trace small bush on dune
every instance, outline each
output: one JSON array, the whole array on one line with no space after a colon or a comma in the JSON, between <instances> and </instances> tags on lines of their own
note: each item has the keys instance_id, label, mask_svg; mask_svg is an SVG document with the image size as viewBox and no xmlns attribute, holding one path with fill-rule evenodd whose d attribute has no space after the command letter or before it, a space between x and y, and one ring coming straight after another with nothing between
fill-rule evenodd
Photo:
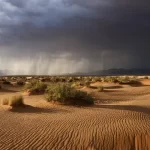
<instances>
[{"instance_id":1,"label":"small bush on dune","mask_svg":"<svg viewBox=\"0 0 150 150\"><path fill-rule=\"evenodd\" d=\"M123 77L125 78L121 77L119 79L119 84L139 84L138 80L137 79L133 79L128 77Z\"/></svg>"},{"instance_id":2,"label":"small bush on dune","mask_svg":"<svg viewBox=\"0 0 150 150\"><path fill-rule=\"evenodd\" d=\"M8 98L4 98L2 102L3 105L8 105L9 103L9 99Z\"/></svg>"},{"instance_id":3,"label":"small bush on dune","mask_svg":"<svg viewBox=\"0 0 150 150\"><path fill-rule=\"evenodd\" d=\"M12 96L11 98L7 98L3 99L2 104L4 105L8 105L13 107L17 107L22 106L24 105L23 98L23 96L22 95L18 95L16 96Z\"/></svg>"},{"instance_id":4,"label":"small bush on dune","mask_svg":"<svg viewBox=\"0 0 150 150\"><path fill-rule=\"evenodd\" d=\"M99 92L103 92L104 91L104 87L103 86L99 86L98 89Z\"/></svg>"},{"instance_id":5,"label":"small bush on dune","mask_svg":"<svg viewBox=\"0 0 150 150\"><path fill-rule=\"evenodd\" d=\"M76 82L72 83L71 87L74 88L82 88L84 85L84 83L80 82Z\"/></svg>"},{"instance_id":6,"label":"small bush on dune","mask_svg":"<svg viewBox=\"0 0 150 150\"><path fill-rule=\"evenodd\" d=\"M91 82L87 81L86 80L84 84L86 87L90 87Z\"/></svg>"},{"instance_id":7,"label":"small bush on dune","mask_svg":"<svg viewBox=\"0 0 150 150\"><path fill-rule=\"evenodd\" d=\"M3 84L10 85L11 83L12 82L6 80L2 82Z\"/></svg>"},{"instance_id":8,"label":"small bush on dune","mask_svg":"<svg viewBox=\"0 0 150 150\"><path fill-rule=\"evenodd\" d=\"M9 105L13 107L17 107L22 106L24 105L23 98L23 96L21 95L17 96L14 96L9 99Z\"/></svg>"},{"instance_id":9,"label":"small bush on dune","mask_svg":"<svg viewBox=\"0 0 150 150\"><path fill-rule=\"evenodd\" d=\"M26 83L21 80L18 80L17 83L17 85L22 86Z\"/></svg>"},{"instance_id":10,"label":"small bush on dune","mask_svg":"<svg viewBox=\"0 0 150 150\"><path fill-rule=\"evenodd\" d=\"M56 84L54 85L49 85L46 91L45 97L48 102L58 102L62 104L66 104L81 105L90 105L94 103L94 99L88 94L85 92L77 90L72 87L68 84Z\"/></svg>"},{"instance_id":11,"label":"small bush on dune","mask_svg":"<svg viewBox=\"0 0 150 150\"><path fill-rule=\"evenodd\" d=\"M34 80L30 82L31 83L26 84L24 90L26 90L27 92L27 90L31 92L31 94L33 94L44 93L47 87L47 84L44 83L37 80Z\"/></svg>"},{"instance_id":12,"label":"small bush on dune","mask_svg":"<svg viewBox=\"0 0 150 150\"><path fill-rule=\"evenodd\" d=\"M147 76L145 76L144 79L149 79L149 77Z\"/></svg>"}]
</instances>

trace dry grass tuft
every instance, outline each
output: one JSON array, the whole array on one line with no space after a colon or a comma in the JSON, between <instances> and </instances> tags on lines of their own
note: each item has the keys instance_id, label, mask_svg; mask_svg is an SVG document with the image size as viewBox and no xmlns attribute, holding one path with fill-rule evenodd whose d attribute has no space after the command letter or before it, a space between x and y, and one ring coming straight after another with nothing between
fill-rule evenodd
<instances>
[{"instance_id":1,"label":"dry grass tuft","mask_svg":"<svg viewBox=\"0 0 150 150\"><path fill-rule=\"evenodd\" d=\"M24 105L23 98L23 96L21 95L17 95L19 96L12 96L9 101L9 105L13 107L17 107L22 106Z\"/></svg>"},{"instance_id":2,"label":"dry grass tuft","mask_svg":"<svg viewBox=\"0 0 150 150\"><path fill-rule=\"evenodd\" d=\"M2 102L3 105L8 105L9 103L9 98L4 98Z\"/></svg>"},{"instance_id":3,"label":"dry grass tuft","mask_svg":"<svg viewBox=\"0 0 150 150\"><path fill-rule=\"evenodd\" d=\"M18 96L13 96L9 98L4 98L2 102L3 105L10 105L8 106L17 107L25 105L24 104L23 100L23 96L21 95L16 95Z\"/></svg>"},{"instance_id":4,"label":"dry grass tuft","mask_svg":"<svg viewBox=\"0 0 150 150\"><path fill-rule=\"evenodd\" d=\"M103 92L104 91L104 87L103 86L99 86L98 89L99 92Z\"/></svg>"}]
</instances>

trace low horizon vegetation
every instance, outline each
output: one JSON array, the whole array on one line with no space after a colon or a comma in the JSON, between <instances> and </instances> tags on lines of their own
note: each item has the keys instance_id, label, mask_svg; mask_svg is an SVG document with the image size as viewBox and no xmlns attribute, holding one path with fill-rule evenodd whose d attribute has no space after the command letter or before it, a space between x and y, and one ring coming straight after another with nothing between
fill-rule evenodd
<instances>
[{"instance_id":1,"label":"low horizon vegetation","mask_svg":"<svg viewBox=\"0 0 150 150\"><path fill-rule=\"evenodd\" d=\"M47 84L43 82L37 80L33 80L27 84L25 84L24 89L26 91L30 92L32 94L40 94L45 93L46 87L47 89Z\"/></svg>"}]
</instances>

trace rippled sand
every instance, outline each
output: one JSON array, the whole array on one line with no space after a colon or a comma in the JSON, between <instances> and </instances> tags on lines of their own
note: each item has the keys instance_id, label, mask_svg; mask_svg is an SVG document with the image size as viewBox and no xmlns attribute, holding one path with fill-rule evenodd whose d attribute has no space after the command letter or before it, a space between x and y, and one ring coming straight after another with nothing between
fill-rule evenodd
<instances>
[{"instance_id":1,"label":"rippled sand","mask_svg":"<svg viewBox=\"0 0 150 150\"><path fill-rule=\"evenodd\" d=\"M150 86L134 87L129 87L127 86L122 88L110 89L102 93L97 93L96 90L84 89L89 91L99 98L95 106L89 107L85 107L59 106L50 104L44 101L43 96L25 96L25 103L29 105L24 108L20 108L13 110L6 106L0 105L0 150L5 150L9 149L14 150L42 150L50 150L54 149L63 150L74 150L79 149L87 150L85 149L118 150L130 150L134 149L149 150L150 148ZM2 97L9 94L4 91L0 96Z\"/></svg>"}]
</instances>

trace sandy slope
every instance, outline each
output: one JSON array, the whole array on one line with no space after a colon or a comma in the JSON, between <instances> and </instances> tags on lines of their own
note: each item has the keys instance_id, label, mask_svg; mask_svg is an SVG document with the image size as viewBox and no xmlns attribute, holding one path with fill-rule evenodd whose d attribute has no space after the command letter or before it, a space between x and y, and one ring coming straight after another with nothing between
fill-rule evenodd
<instances>
[{"instance_id":1,"label":"sandy slope","mask_svg":"<svg viewBox=\"0 0 150 150\"><path fill-rule=\"evenodd\" d=\"M111 89L107 89L104 93L97 93L95 89L91 90L99 99L96 105L92 107L82 107L60 106L52 105L45 102L42 96L25 96L25 103L29 105L24 108L19 108L15 110L7 110L10 109L9 107L0 105L0 150L5 150L9 149L16 150L29 150L27 149L35 150L42 149L47 150L56 149L60 150L89 149L99 149L106 150L119 149L121 150L136 149L146 150L150 149L150 86L136 87L132 87L126 86L122 88ZM2 97L9 93L3 91L0 95ZM99 103L101 98L103 102L107 101L107 104L103 103ZM114 101L114 103L109 103Z\"/></svg>"}]
</instances>

